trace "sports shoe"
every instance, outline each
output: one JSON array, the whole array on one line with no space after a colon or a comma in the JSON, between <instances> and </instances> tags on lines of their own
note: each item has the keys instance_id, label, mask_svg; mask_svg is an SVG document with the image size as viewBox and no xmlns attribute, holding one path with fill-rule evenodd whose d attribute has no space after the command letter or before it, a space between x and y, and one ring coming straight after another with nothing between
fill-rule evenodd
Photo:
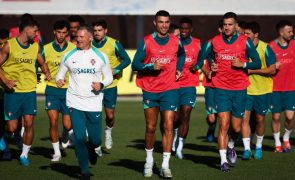
<instances>
[{"instance_id":1,"label":"sports shoe","mask_svg":"<svg viewBox=\"0 0 295 180\"><path fill-rule=\"evenodd\" d=\"M143 173L144 177L152 177L153 173L153 164L155 163L151 162L151 163L146 162L144 166L144 169Z\"/></svg>"},{"instance_id":2,"label":"sports shoe","mask_svg":"<svg viewBox=\"0 0 295 180\"><path fill-rule=\"evenodd\" d=\"M255 151L254 156L253 156L255 160L261 159L263 154L262 152L262 148L256 148Z\"/></svg>"},{"instance_id":3,"label":"sports shoe","mask_svg":"<svg viewBox=\"0 0 295 180\"><path fill-rule=\"evenodd\" d=\"M251 157L251 151L249 150L245 150L242 157L242 160L249 160Z\"/></svg>"},{"instance_id":4,"label":"sports shoe","mask_svg":"<svg viewBox=\"0 0 295 180\"><path fill-rule=\"evenodd\" d=\"M112 137L110 132L105 131L105 145L106 149L111 149L113 145Z\"/></svg>"},{"instance_id":5,"label":"sports shoe","mask_svg":"<svg viewBox=\"0 0 295 180\"><path fill-rule=\"evenodd\" d=\"M96 148L95 147L95 151L98 156L98 157L102 157L103 155L101 148L101 146L100 146Z\"/></svg>"},{"instance_id":6,"label":"sports shoe","mask_svg":"<svg viewBox=\"0 0 295 180\"><path fill-rule=\"evenodd\" d=\"M90 180L90 178L91 174L87 173L86 174L82 174L81 176L81 180Z\"/></svg>"},{"instance_id":7,"label":"sports shoe","mask_svg":"<svg viewBox=\"0 0 295 180\"><path fill-rule=\"evenodd\" d=\"M276 153L280 153L284 150L282 150L282 146L277 146L276 145L275 150L274 152Z\"/></svg>"},{"instance_id":8,"label":"sports shoe","mask_svg":"<svg viewBox=\"0 0 295 180\"><path fill-rule=\"evenodd\" d=\"M230 171L229 164L227 162L223 163L220 167L222 172L229 172Z\"/></svg>"},{"instance_id":9,"label":"sports shoe","mask_svg":"<svg viewBox=\"0 0 295 180\"><path fill-rule=\"evenodd\" d=\"M97 162L97 155L95 151L95 148L90 143L88 144L87 145L89 157L89 160L90 164L95 165Z\"/></svg>"},{"instance_id":10,"label":"sports shoe","mask_svg":"<svg viewBox=\"0 0 295 180\"><path fill-rule=\"evenodd\" d=\"M66 149L69 145L69 134L67 130L63 128L63 130L62 135L60 141L61 139L61 144L64 149Z\"/></svg>"},{"instance_id":11,"label":"sports shoe","mask_svg":"<svg viewBox=\"0 0 295 180\"><path fill-rule=\"evenodd\" d=\"M291 146L289 141L284 141L284 147L283 151L284 153L288 153L291 152Z\"/></svg>"},{"instance_id":12,"label":"sports shoe","mask_svg":"<svg viewBox=\"0 0 295 180\"><path fill-rule=\"evenodd\" d=\"M24 166L29 166L29 162L30 163L27 157L23 156L20 156L20 164Z\"/></svg>"},{"instance_id":13,"label":"sports shoe","mask_svg":"<svg viewBox=\"0 0 295 180\"><path fill-rule=\"evenodd\" d=\"M175 155L176 158L180 159L184 159L183 153L181 151L179 152L177 151Z\"/></svg>"},{"instance_id":14,"label":"sports shoe","mask_svg":"<svg viewBox=\"0 0 295 180\"><path fill-rule=\"evenodd\" d=\"M62 156L59 154L56 154L52 155L51 163L52 162L56 162L60 161Z\"/></svg>"},{"instance_id":15,"label":"sports shoe","mask_svg":"<svg viewBox=\"0 0 295 180\"><path fill-rule=\"evenodd\" d=\"M67 142L62 142L61 144L63 148L64 149L68 148L70 144L70 143L69 139Z\"/></svg>"},{"instance_id":16,"label":"sports shoe","mask_svg":"<svg viewBox=\"0 0 295 180\"><path fill-rule=\"evenodd\" d=\"M172 177L171 169L167 168L161 168L160 172L160 176L163 178L167 179L171 179Z\"/></svg>"},{"instance_id":17,"label":"sports shoe","mask_svg":"<svg viewBox=\"0 0 295 180\"><path fill-rule=\"evenodd\" d=\"M234 148L228 148L227 151L227 158L230 164L233 165L237 162L237 156L236 152Z\"/></svg>"},{"instance_id":18,"label":"sports shoe","mask_svg":"<svg viewBox=\"0 0 295 180\"><path fill-rule=\"evenodd\" d=\"M4 151L6 148L6 144L4 140L4 138L3 136L0 140L0 151Z\"/></svg>"},{"instance_id":19,"label":"sports shoe","mask_svg":"<svg viewBox=\"0 0 295 180\"><path fill-rule=\"evenodd\" d=\"M210 133L211 134L207 134L207 141L209 142L213 142L214 140L214 135Z\"/></svg>"},{"instance_id":20,"label":"sports shoe","mask_svg":"<svg viewBox=\"0 0 295 180\"><path fill-rule=\"evenodd\" d=\"M6 161L10 161L12 158L10 150L8 147L6 147L3 152L1 159L1 160Z\"/></svg>"}]
</instances>

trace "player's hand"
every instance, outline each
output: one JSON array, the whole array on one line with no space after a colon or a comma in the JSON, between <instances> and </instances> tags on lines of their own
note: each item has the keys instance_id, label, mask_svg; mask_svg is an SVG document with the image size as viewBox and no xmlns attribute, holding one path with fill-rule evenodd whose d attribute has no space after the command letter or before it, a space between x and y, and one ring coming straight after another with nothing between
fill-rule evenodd
<instances>
[{"instance_id":1,"label":"player's hand","mask_svg":"<svg viewBox=\"0 0 295 180\"><path fill-rule=\"evenodd\" d=\"M17 81L13 80L6 79L6 80L3 81L3 82L6 86L7 88L12 89L13 89L14 86L15 88L16 84Z\"/></svg>"},{"instance_id":2,"label":"player's hand","mask_svg":"<svg viewBox=\"0 0 295 180\"><path fill-rule=\"evenodd\" d=\"M159 61L155 61L154 66L154 70L161 70L162 69L162 65Z\"/></svg>"},{"instance_id":3,"label":"player's hand","mask_svg":"<svg viewBox=\"0 0 295 180\"><path fill-rule=\"evenodd\" d=\"M111 69L112 70L112 74L114 77L115 73L115 69Z\"/></svg>"},{"instance_id":4,"label":"player's hand","mask_svg":"<svg viewBox=\"0 0 295 180\"><path fill-rule=\"evenodd\" d=\"M45 76L45 80L49 81L52 80L51 74L50 73L46 73Z\"/></svg>"},{"instance_id":5,"label":"player's hand","mask_svg":"<svg viewBox=\"0 0 295 180\"><path fill-rule=\"evenodd\" d=\"M59 88L60 88L65 84L66 80L65 79L61 79L56 82L56 83Z\"/></svg>"},{"instance_id":6,"label":"player's hand","mask_svg":"<svg viewBox=\"0 0 295 180\"><path fill-rule=\"evenodd\" d=\"M195 65L191 65L189 69L191 73L196 73L197 69L196 69Z\"/></svg>"},{"instance_id":7,"label":"player's hand","mask_svg":"<svg viewBox=\"0 0 295 180\"><path fill-rule=\"evenodd\" d=\"M275 67L276 65L276 69L280 69L280 68L282 64L281 62L276 62Z\"/></svg>"},{"instance_id":8,"label":"player's hand","mask_svg":"<svg viewBox=\"0 0 295 180\"><path fill-rule=\"evenodd\" d=\"M102 90L102 86L100 82L92 82L91 88L92 86L93 90L97 91L101 91Z\"/></svg>"},{"instance_id":9,"label":"player's hand","mask_svg":"<svg viewBox=\"0 0 295 180\"><path fill-rule=\"evenodd\" d=\"M236 58L232 60L232 64L230 64L234 67L243 68L244 64L245 63L239 60L241 59L238 58Z\"/></svg>"},{"instance_id":10,"label":"player's hand","mask_svg":"<svg viewBox=\"0 0 295 180\"><path fill-rule=\"evenodd\" d=\"M181 72L177 70L176 73L176 81L178 81L182 75L182 72Z\"/></svg>"},{"instance_id":11,"label":"player's hand","mask_svg":"<svg viewBox=\"0 0 295 180\"><path fill-rule=\"evenodd\" d=\"M218 64L214 62L211 64L211 71L213 72L217 72L218 70Z\"/></svg>"}]
</instances>

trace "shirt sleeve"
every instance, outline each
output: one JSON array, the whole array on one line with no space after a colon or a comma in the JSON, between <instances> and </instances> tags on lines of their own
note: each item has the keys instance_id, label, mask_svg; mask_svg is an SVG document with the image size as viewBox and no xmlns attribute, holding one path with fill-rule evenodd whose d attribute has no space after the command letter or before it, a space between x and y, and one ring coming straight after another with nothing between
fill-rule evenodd
<instances>
[{"instance_id":1,"label":"shirt sleeve","mask_svg":"<svg viewBox=\"0 0 295 180\"><path fill-rule=\"evenodd\" d=\"M269 45L267 45L265 53L266 61L267 66L270 66L276 63L276 58L275 54L272 49L271 49Z\"/></svg>"},{"instance_id":2,"label":"shirt sleeve","mask_svg":"<svg viewBox=\"0 0 295 180\"><path fill-rule=\"evenodd\" d=\"M127 53L119 41L116 41L115 44L115 52L116 56L120 58L121 59L121 63L116 67L115 66L115 70L117 70L117 74L118 73L125 68L131 63L131 61Z\"/></svg>"},{"instance_id":3,"label":"shirt sleeve","mask_svg":"<svg viewBox=\"0 0 295 180\"><path fill-rule=\"evenodd\" d=\"M66 56L64 56L60 64L59 70L56 76L56 83L58 80L65 79L66 74L68 70L68 68L66 64L65 59Z\"/></svg>"},{"instance_id":4,"label":"shirt sleeve","mask_svg":"<svg viewBox=\"0 0 295 180\"><path fill-rule=\"evenodd\" d=\"M195 68L199 70L200 69L201 69L204 64L204 56L203 58L204 51L203 53L204 46L203 48L201 44L200 46L200 49L198 54L197 61Z\"/></svg>"},{"instance_id":5,"label":"shirt sleeve","mask_svg":"<svg viewBox=\"0 0 295 180\"><path fill-rule=\"evenodd\" d=\"M203 45L202 50L201 56L200 60L203 61L199 63L204 63L204 60L207 59L209 64L211 65L214 59L214 54L213 50L212 43L211 41L208 41Z\"/></svg>"},{"instance_id":6,"label":"shirt sleeve","mask_svg":"<svg viewBox=\"0 0 295 180\"><path fill-rule=\"evenodd\" d=\"M104 77L103 81L100 83L102 83L104 87L106 87L112 83L113 79L112 71L110 65L108 57L104 55L105 61L105 63L103 67L102 68L103 77Z\"/></svg>"},{"instance_id":7,"label":"shirt sleeve","mask_svg":"<svg viewBox=\"0 0 295 180\"><path fill-rule=\"evenodd\" d=\"M144 58L145 60L146 54L146 50L145 45L143 40L141 41L139 45L136 52L132 62L132 70L135 71L150 70L154 70L154 65L153 63L145 64L143 62Z\"/></svg>"},{"instance_id":8,"label":"shirt sleeve","mask_svg":"<svg viewBox=\"0 0 295 180\"><path fill-rule=\"evenodd\" d=\"M246 62L246 67L244 68L249 69L260 69L261 67L261 62L260 58L252 41L248 38L247 40L246 47L246 54L247 58L249 58L253 61L251 62Z\"/></svg>"},{"instance_id":9,"label":"shirt sleeve","mask_svg":"<svg viewBox=\"0 0 295 180\"><path fill-rule=\"evenodd\" d=\"M178 59L177 64L177 70L181 72L182 72L186 57L184 48L182 43L181 42L180 40L179 42L179 46L177 54Z\"/></svg>"}]
</instances>

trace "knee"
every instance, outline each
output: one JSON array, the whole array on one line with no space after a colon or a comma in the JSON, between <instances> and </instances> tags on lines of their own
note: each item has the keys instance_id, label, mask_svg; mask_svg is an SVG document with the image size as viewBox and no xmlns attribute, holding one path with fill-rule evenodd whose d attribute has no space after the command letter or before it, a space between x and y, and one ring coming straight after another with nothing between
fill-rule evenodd
<instances>
[{"instance_id":1,"label":"knee","mask_svg":"<svg viewBox=\"0 0 295 180\"><path fill-rule=\"evenodd\" d=\"M11 124L7 126L7 131L11 133L12 133L16 132L17 128L17 125Z\"/></svg>"},{"instance_id":2,"label":"knee","mask_svg":"<svg viewBox=\"0 0 295 180\"><path fill-rule=\"evenodd\" d=\"M151 126L147 126L146 128L146 132L149 134L155 134L156 128L157 127Z\"/></svg>"},{"instance_id":3,"label":"knee","mask_svg":"<svg viewBox=\"0 0 295 180\"><path fill-rule=\"evenodd\" d=\"M219 129L220 133L224 134L228 134L227 133L229 129L229 125L227 124L220 124Z\"/></svg>"},{"instance_id":4,"label":"knee","mask_svg":"<svg viewBox=\"0 0 295 180\"><path fill-rule=\"evenodd\" d=\"M106 118L108 119L106 120L112 121L116 118L115 117L114 113L108 113Z\"/></svg>"}]
</instances>

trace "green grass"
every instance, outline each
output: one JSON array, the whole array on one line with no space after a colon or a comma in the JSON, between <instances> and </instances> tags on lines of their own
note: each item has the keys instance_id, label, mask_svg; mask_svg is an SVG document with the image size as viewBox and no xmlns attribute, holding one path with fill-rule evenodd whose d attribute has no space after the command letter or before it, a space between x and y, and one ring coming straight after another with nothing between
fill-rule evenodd
<instances>
[{"instance_id":1,"label":"green grass","mask_svg":"<svg viewBox=\"0 0 295 180\"><path fill-rule=\"evenodd\" d=\"M185 160L179 160L171 156L170 165L174 179L279 179L293 179L295 175L294 167L295 153L294 151L288 154L277 154L273 153L273 140L270 129L270 117L267 118L267 129L264 144L264 156L262 160L257 160L241 161L241 155L244 148L238 147L239 162L237 166L232 168L229 173L222 173L219 168L220 160L216 143L208 143L204 140L207 129L207 125L205 121L205 116L204 103L199 103L196 109L193 109L190 126L190 131L187 138L184 150ZM91 167L91 172L95 175L93 179L143 179L142 172L145 158L144 143L145 124L141 102L118 102L116 116L116 123L113 132L114 147L109 153L105 153L103 157L99 158L96 166ZM44 109L44 101L38 101L38 115L35 121L35 137L31 152L29 156L31 163L29 167L21 167L17 159L20 152L15 145L10 145L13 155L13 160L9 162L0 161L0 180L13 179L78 179L79 169L77 161L75 157L74 149L65 149L65 156L59 163L50 163L50 154L53 153L48 133L48 119ZM154 175L151 179L159 179L159 169L161 166L162 157L161 152L161 136L158 128L154 157L156 165ZM294 143L294 138L291 142Z\"/></svg>"}]
</instances>

